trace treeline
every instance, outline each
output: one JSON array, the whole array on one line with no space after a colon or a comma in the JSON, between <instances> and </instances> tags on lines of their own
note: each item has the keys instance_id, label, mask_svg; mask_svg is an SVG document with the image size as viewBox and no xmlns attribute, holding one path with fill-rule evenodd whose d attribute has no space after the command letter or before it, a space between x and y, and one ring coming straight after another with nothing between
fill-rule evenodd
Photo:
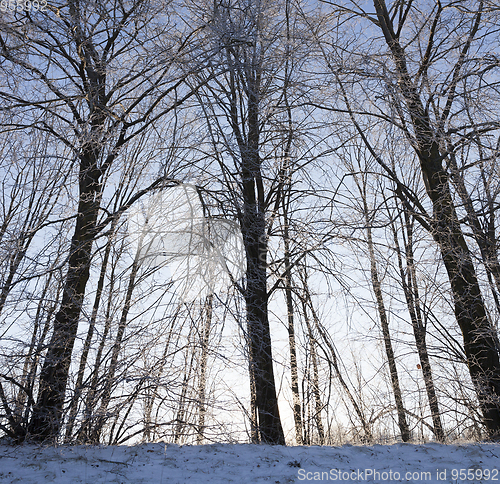
<instances>
[{"instance_id":1,"label":"treeline","mask_svg":"<svg viewBox=\"0 0 500 484\"><path fill-rule=\"evenodd\" d=\"M305 444L402 439L500 438L500 267L497 231L499 201L500 10L493 0L371 0L361 5L354 1L249 0L125 1L70 1L3 9L0 18L0 199L0 430L11 440L105 443L163 440L178 442L240 441Z\"/></svg>"}]
</instances>

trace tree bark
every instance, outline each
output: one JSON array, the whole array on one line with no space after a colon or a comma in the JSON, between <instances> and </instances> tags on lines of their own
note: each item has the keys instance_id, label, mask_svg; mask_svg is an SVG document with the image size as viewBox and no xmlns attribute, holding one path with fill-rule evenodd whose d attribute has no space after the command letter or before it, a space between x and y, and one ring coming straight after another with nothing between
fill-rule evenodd
<instances>
[{"instance_id":1,"label":"tree bark","mask_svg":"<svg viewBox=\"0 0 500 484\"><path fill-rule=\"evenodd\" d=\"M249 355L251 371L254 377L255 385L255 401L258 419L258 432L260 442L284 445L285 443L279 412L275 384L268 312L268 303L266 267L267 244L263 220L256 216L251 216L247 213L242 226L242 230L247 256L247 278L245 292L249 346Z\"/></svg>"},{"instance_id":2,"label":"tree bark","mask_svg":"<svg viewBox=\"0 0 500 484\"><path fill-rule=\"evenodd\" d=\"M258 153L254 152L255 157L249 161L243 154L244 213L241 222L241 226L247 261L246 286L244 294L246 306L249 347L250 370L255 383L255 403L257 410L259 440L264 443L270 443L284 445L285 443L279 412L275 384L268 312L267 271L267 245L265 217L255 197L255 178L259 171Z\"/></svg>"}]
</instances>

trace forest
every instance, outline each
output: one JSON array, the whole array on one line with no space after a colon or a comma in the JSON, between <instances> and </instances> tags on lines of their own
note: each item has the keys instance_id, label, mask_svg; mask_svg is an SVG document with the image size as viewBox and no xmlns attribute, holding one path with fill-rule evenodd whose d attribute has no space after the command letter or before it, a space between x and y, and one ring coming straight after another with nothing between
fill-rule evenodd
<instances>
[{"instance_id":1,"label":"forest","mask_svg":"<svg viewBox=\"0 0 500 484\"><path fill-rule=\"evenodd\" d=\"M164 441L177 444L252 443L303 445L387 442L452 442L457 439L500 440L500 265L498 236L500 187L500 9L494 0L45 0L1 0L0 16L0 438L17 443L126 444Z\"/></svg>"}]
</instances>

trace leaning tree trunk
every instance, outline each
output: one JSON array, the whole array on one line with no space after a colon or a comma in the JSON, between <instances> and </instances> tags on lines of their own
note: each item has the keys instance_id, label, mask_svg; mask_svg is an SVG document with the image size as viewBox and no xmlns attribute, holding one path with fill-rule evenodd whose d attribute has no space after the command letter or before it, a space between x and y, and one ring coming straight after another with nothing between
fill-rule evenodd
<instances>
[{"instance_id":1,"label":"leaning tree trunk","mask_svg":"<svg viewBox=\"0 0 500 484\"><path fill-rule=\"evenodd\" d=\"M344 378L340 368L340 364L334 344L331 340L329 335L319 319L314 307L308 285L304 258L304 269L299 272L301 276L301 280L303 287L303 295L301 298L302 310L308 331L311 325L309 319L307 307L309 307L314 323L315 327L329 351L329 354L323 349L327 360L330 366L333 367L336 377L339 381L353 407L355 412L359 419L362 425L364 433L364 439L369 442L373 440L373 436L370 427L370 423L366 418L362 409L354 397L347 382ZM320 346L317 340L315 340L316 345Z\"/></svg>"},{"instance_id":2,"label":"leaning tree trunk","mask_svg":"<svg viewBox=\"0 0 500 484\"><path fill-rule=\"evenodd\" d=\"M88 137L82 143L77 154L79 166L78 178L79 182L78 207L75 227L70 246L67 274L64 281L62 300L55 318L52 336L40 375L38 397L29 426L29 433L37 440L57 439L61 430L66 389L72 353L75 341L87 283L89 278L93 244L100 207L103 171L99 164L103 148L100 142L108 114L105 112L106 98L106 72L99 64L88 63L86 69L89 79L85 86L87 99L90 108L87 120ZM75 27L75 38L82 55L88 54L88 39L83 40L83 35L79 28ZM79 15L72 3L70 7L72 18ZM116 154L108 156L110 164Z\"/></svg>"},{"instance_id":3,"label":"leaning tree trunk","mask_svg":"<svg viewBox=\"0 0 500 484\"><path fill-rule=\"evenodd\" d=\"M405 53L393 28L392 22L384 0L373 0L380 26L395 63L400 88L410 115L416 143L415 149L418 155L427 193L433 205L433 237L439 246L444 264L450 281L454 304L454 312L462 333L469 370L483 415L484 423L490 438L500 439L500 368L498 336L488 317L469 248L466 243L455 209L450 189L448 173L443 167L443 158L438 142L439 137L424 106L408 71ZM470 41L480 27L480 11L479 11L468 41L462 52L462 58L466 54Z\"/></svg>"},{"instance_id":4,"label":"leaning tree trunk","mask_svg":"<svg viewBox=\"0 0 500 484\"><path fill-rule=\"evenodd\" d=\"M79 184L80 188L77 220L71 243L68 266L60 308L55 317L53 332L40 376L38 397L29 426L29 435L38 440L56 439L61 429L66 388L72 352L76 337L79 319L90 271L91 254L99 208L99 201L101 186L100 181L101 173L97 166L96 154L91 146L83 151L80 160Z\"/></svg>"},{"instance_id":5,"label":"leaning tree trunk","mask_svg":"<svg viewBox=\"0 0 500 484\"><path fill-rule=\"evenodd\" d=\"M119 356L122 349L125 332L128 324L128 316L133 303L132 295L137 283L136 284L137 277L140 267L141 258L140 257L144 234L144 231L139 240L134 260L131 269L125 299L123 305L116 336L113 344L109 366L103 387L101 404L97 413L97 421L91 431L91 441L95 443L100 442L102 432L108 418L108 407L111 401L112 393L115 386L115 376L119 366Z\"/></svg>"}]
</instances>

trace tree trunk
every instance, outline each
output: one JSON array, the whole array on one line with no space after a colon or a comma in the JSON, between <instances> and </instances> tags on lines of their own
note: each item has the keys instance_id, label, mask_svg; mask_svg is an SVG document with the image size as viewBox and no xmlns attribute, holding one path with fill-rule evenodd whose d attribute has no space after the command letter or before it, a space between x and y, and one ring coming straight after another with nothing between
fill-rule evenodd
<instances>
[{"instance_id":1,"label":"tree trunk","mask_svg":"<svg viewBox=\"0 0 500 484\"><path fill-rule=\"evenodd\" d=\"M245 291L250 365L255 384L255 404L257 409L258 423L258 433L260 442L284 445L285 441L280 419L275 384L269 322L268 317L268 302L265 261L267 246L265 239L265 231L259 231L255 230L257 224L262 227L263 223L259 223L252 216L247 226L242 230L247 252L247 283Z\"/></svg>"},{"instance_id":2,"label":"tree trunk","mask_svg":"<svg viewBox=\"0 0 500 484\"><path fill-rule=\"evenodd\" d=\"M187 417L191 398L188 396L189 382L191 381L195 358L195 347L190 344L186 345L185 362L183 380L181 386L181 391L179 398L174 435L174 443L180 443L182 438L186 438L185 431L188 421ZM188 341L192 340L193 327L191 327L188 337Z\"/></svg>"},{"instance_id":3,"label":"tree trunk","mask_svg":"<svg viewBox=\"0 0 500 484\"><path fill-rule=\"evenodd\" d=\"M291 387L293 398L293 412L295 427L296 441L297 445L303 445L302 415L299 390L298 372L297 361L294 323L294 312L292 292L292 284L289 235L288 219L287 214L286 207L284 207L284 232L283 236L284 244L285 282L285 292L287 309L288 329L288 334L290 353L291 381Z\"/></svg>"},{"instance_id":4,"label":"tree trunk","mask_svg":"<svg viewBox=\"0 0 500 484\"><path fill-rule=\"evenodd\" d=\"M266 271L267 245L264 214L257 212L253 189L254 182L252 178L245 181L245 211L242 222L242 231L247 259L247 266L245 295L249 348L250 371L255 385L255 402L258 420L258 433L260 442L284 445L285 441L280 419L275 384L268 311L267 276Z\"/></svg>"},{"instance_id":5,"label":"tree trunk","mask_svg":"<svg viewBox=\"0 0 500 484\"><path fill-rule=\"evenodd\" d=\"M489 221L485 221L484 228L475 209L470 195L467 190L462 172L458 168L455 153L450 153L450 166L452 170L451 180L458 194L467 213L468 221L470 225L476 242L480 250L481 256L487 275L498 313L500 313L500 302L499 298L500 288L500 263L498 259L497 248L495 224L495 212L494 205L489 188L486 182L484 187L488 197L488 207L491 213Z\"/></svg>"},{"instance_id":6,"label":"tree trunk","mask_svg":"<svg viewBox=\"0 0 500 484\"><path fill-rule=\"evenodd\" d=\"M99 208L100 184L101 173L97 168L94 153L87 152L82 155L80 166L80 189L77 220L71 243L68 265L60 308L55 318L53 332L40 376L38 397L29 426L29 434L37 440L56 440L62 427L63 410L70 363L77 332L79 319L84 298L86 285L89 278L92 247Z\"/></svg>"},{"instance_id":7,"label":"tree trunk","mask_svg":"<svg viewBox=\"0 0 500 484\"><path fill-rule=\"evenodd\" d=\"M250 355L250 341L248 340L247 342L249 354L249 370L250 392L250 437L251 443L256 444L260 442L259 438L258 423L258 415L256 399L255 377L254 370L254 366L251 360Z\"/></svg>"},{"instance_id":8,"label":"tree trunk","mask_svg":"<svg viewBox=\"0 0 500 484\"><path fill-rule=\"evenodd\" d=\"M66 441L71 441L76 417L78 409L79 402L83 387L83 380L87 363L87 360L91 345L94 333L96 320L101 300L107 268L116 226L118 219L115 219L112 224L108 241L106 245L104 257L101 265L101 269L88 330L86 338L84 343L82 355L80 361L74 393L70 404L68 422L65 432L66 437Z\"/></svg>"},{"instance_id":9,"label":"tree trunk","mask_svg":"<svg viewBox=\"0 0 500 484\"><path fill-rule=\"evenodd\" d=\"M325 329L321 323L312 303L307 281L307 275L304 269L301 273L304 295L301 299L306 326L309 328L310 324L308 315L307 306L309 306L316 329L329 350L329 354L325 352L328 362L332 366L339 381L353 407L355 412L359 419L362 425L364 433L364 439L369 442L373 440L373 436L370 428L370 424L367 420L361 408L352 393L348 385L341 372L339 364L339 359L337 356L337 352Z\"/></svg>"},{"instance_id":10,"label":"tree trunk","mask_svg":"<svg viewBox=\"0 0 500 484\"><path fill-rule=\"evenodd\" d=\"M103 358L103 355L107 339L111 329L112 315L112 306L114 301L115 291L115 283L117 279L115 275L118 260L114 260L112 264L111 271L109 277L109 282L108 297L105 314L105 322L91 375L89 376L90 384L86 395L82 423L77 434L77 440L82 443L93 443L91 437L93 425L93 417L95 416L98 397L99 384L101 379L100 370Z\"/></svg>"},{"instance_id":11,"label":"tree trunk","mask_svg":"<svg viewBox=\"0 0 500 484\"><path fill-rule=\"evenodd\" d=\"M91 441L96 443L100 441L102 431L107 419L107 412L115 382L115 376L119 361L119 355L122 348L123 339L128 322L128 316L132 303L132 297L136 284L136 279L140 264L140 255L144 233L139 240L138 246L132 266L124 302L116 336L112 350L111 358L103 389L103 394L100 407L98 413L97 421L91 432Z\"/></svg>"},{"instance_id":12,"label":"tree trunk","mask_svg":"<svg viewBox=\"0 0 500 484\"><path fill-rule=\"evenodd\" d=\"M209 340L212 322L213 300L213 294L211 294L206 298L205 307L205 322L201 345L201 358L199 372L198 408L198 427L197 444L199 445L203 444L205 422L206 408L206 374Z\"/></svg>"},{"instance_id":13,"label":"tree trunk","mask_svg":"<svg viewBox=\"0 0 500 484\"><path fill-rule=\"evenodd\" d=\"M241 169L243 192L243 213L240 221L247 263L245 296L249 345L250 371L253 375L255 386L255 401L258 419L258 433L260 442L283 445L285 441L279 413L278 402L276 393L268 312L267 271L267 241L264 190L261 171L261 162L259 152L259 105L260 73L252 72L247 76L248 88L248 133L246 143L240 138Z\"/></svg>"},{"instance_id":14,"label":"tree trunk","mask_svg":"<svg viewBox=\"0 0 500 484\"><path fill-rule=\"evenodd\" d=\"M393 350L386 310L384 303L380 280L379 280L372 237L372 233L366 200L366 194L363 192L363 203L365 214L366 228L370 262L371 283L376 299L382 331L385 348L389 366L391 380L396 406L398 417L398 422L403 442L408 442L410 439L410 432L407 421L399 381L394 352Z\"/></svg>"},{"instance_id":15,"label":"tree trunk","mask_svg":"<svg viewBox=\"0 0 500 484\"><path fill-rule=\"evenodd\" d=\"M312 392L314 397L315 409L315 415L314 415L316 423L320 445L324 445L325 437L324 429L321 417L321 413L323 409L319 387L319 378L317 358L316 350L317 340L313 335L311 325L306 313L304 317L307 327L309 344L311 359L313 369L312 388ZM304 303L303 308L304 312L306 311L306 307Z\"/></svg>"},{"instance_id":16,"label":"tree trunk","mask_svg":"<svg viewBox=\"0 0 500 484\"><path fill-rule=\"evenodd\" d=\"M14 409L12 413L16 423L12 430L15 436L21 441L25 439L28 421L28 410L30 407L29 401L33 399L33 380L37 370L39 355L44 344L50 324L50 320L54 309L47 312L47 317L40 336L39 331L42 318L46 295L52 283L52 279L53 273L49 273L48 277L42 292L34 320L34 325L29 349L24 362L22 375L20 381L20 385L14 403Z\"/></svg>"}]
</instances>

